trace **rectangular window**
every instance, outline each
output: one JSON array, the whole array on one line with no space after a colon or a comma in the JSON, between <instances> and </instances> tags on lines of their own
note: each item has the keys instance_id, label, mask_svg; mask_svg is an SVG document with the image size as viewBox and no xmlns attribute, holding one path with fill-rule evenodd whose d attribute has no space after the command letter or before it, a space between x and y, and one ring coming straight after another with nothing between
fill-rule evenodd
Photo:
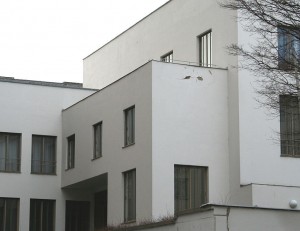
<instances>
[{"instance_id":1,"label":"rectangular window","mask_svg":"<svg viewBox=\"0 0 300 231\"><path fill-rule=\"evenodd\" d=\"M133 144L134 144L135 140L135 108L134 106L129 108L125 110L124 109L125 122L124 127L125 133L124 142L125 146L127 146Z\"/></svg>"},{"instance_id":2,"label":"rectangular window","mask_svg":"<svg viewBox=\"0 0 300 231\"><path fill-rule=\"evenodd\" d=\"M199 207L203 204L207 203L208 199L207 184L208 180L207 179L207 167L206 167L176 165L175 166L175 180L174 184L175 190L175 212L177 213L182 211Z\"/></svg>"},{"instance_id":3,"label":"rectangular window","mask_svg":"<svg viewBox=\"0 0 300 231\"><path fill-rule=\"evenodd\" d=\"M20 160L21 140L21 134L7 133L0 133L0 171L7 172L20 172Z\"/></svg>"},{"instance_id":4,"label":"rectangular window","mask_svg":"<svg viewBox=\"0 0 300 231\"><path fill-rule=\"evenodd\" d=\"M199 61L200 66L207 67L211 67L212 65L212 32L211 30L200 36L199 37L199 52L200 56Z\"/></svg>"},{"instance_id":5,"label":"rectangular window","mask_svg":"<svg viewBox=\"0 0 300 231\"><path fill-rule=\"evenodd\" d=\"M65 220L65 227L64 231L87 231L91 230L90 227L90 202L86 201L68 201L67 199L66 203ZM96 231L96 229L92 229L94 230Z\"/></svg>"},{"instance_id":6,"label":"rectangular window","mask_svg":"<svg viewBox=\"0 0 300 231\"><path fill-rule=\"evenodd\" d=\"M123 173L124 179L124 222L136 221L136 171L135 169Z\"/></svg>"},{"instance_id":7,"label":"rectangular window","mask_svg":"<svg viewBox=\"0 0 300 231\"><path fill-rule=\"evenodd\" d=\"M0 196L0 230L3 231L17 231L18 229L19 208L19 199L11 198L1 198Z\"/></svg>"},{"instance_id":8,"label":"rectangular window","mask_svg":"<svg viewBox=\"0 0 300 231\"><path fill-rule=\"evenodd\" d=\"M102 122L98 123L93 126L94 130L94 152L93 157L94 159L98 158L102 156Z\"/></svg>"},{"instance_id":9,"label":"rectangular window","mask_svg":"<svg viewBox=\"0 0 300 231\"><path fill-rule=\"evenodd\" d=\"M289 27L279 26L278 29L278 65L280 69L289 70L295 70L298 66L299 68L300 60L300 28L294 27L295 28Z\"/></svg>"},{"instance_id":10,"label":"rectangular window","mask_svg":"<svg viewBox=\"0 0 300 231\"><path fill-rule=\"evenodd\" d=\"M47 136L33 135L32 138L32 154L31 171L32 173L43 174L55 174L56 172L56 137L51 136Z\"/></svg>"},{"instance_id":11,"label":"rectangular window","mask_svg":"<svg viewBox=\"0 0 300 231\"><path fill-rule=\"evenodd\" d=\"M67 169L71 169L75 167L75 135L72 135L67 138L68 143L67 152Z\"/></svg>"},{"instance_id":12,"label":"rectangular window","mask_svg":"<svg viewBox=\"0 0 300 231\"><path fill-rule=\"evenodd\" d=\"M284 156L300 157L300 114L299 101L297 96L281 95L280 98L280 127L281 149L281 155Z\"/></svg>"},{"instance_id":13,"label":"rectangular window","mask_svg":"<svg viewBox=\"0 0 300 231\"><path fill-rule=\"evenodd\" d=\"M55 200L47 200L35 199L31 199L30 202L30 231L54 231L55 229Z\"/></svg>"},{"instance_id":14,"label":"rectangular window","mask_svg":"<svg viewBox=\"0 0 300 231\"><path fill-rule=\"evenodd\" d=\"M174 51L170 52L162 56L161 59L162 62L173 62L173 52Z\"/></svg>"}]
</instances>

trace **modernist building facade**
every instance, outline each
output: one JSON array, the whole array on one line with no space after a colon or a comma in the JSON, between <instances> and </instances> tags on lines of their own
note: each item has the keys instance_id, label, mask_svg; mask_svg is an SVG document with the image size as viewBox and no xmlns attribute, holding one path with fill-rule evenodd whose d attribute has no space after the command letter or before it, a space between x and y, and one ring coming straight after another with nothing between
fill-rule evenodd
<instances>
[{"instance_id":1,"label":"modernist building facade","mask_svg":"<svg viewBox=\"0 0 300 231\"><path fill-rule=\"evenodd\" d=\"M299 225L300 180L300 155L294 145L284 145L298 142L295 137L289 137L277 143L272 138L282 129L294 132L296 128L290 125L291 118L288 104L283 105L286 120L277 118L270 120L264 108L257 108L253 87L254 78L250 73L232 68L239 63L239 57L229 56L226 49L229 44L235 43L247 45L252 42L235 18L238 13L221 9L217 1L197 0L171 0L161 7L84 59L84 86L68 83L50 83L0 78L1 93L0 160L0 183L5 186L0 188L0 230L11 231L19 230L42 231L64 230L73 231L100 230L108 225L137 225L146 221L157 221L179 216L179 221L157 230L242 230L279 230L295 230ZM255 225L246 225L249 218ZM277 225L271 228L270 223Z\"/></svg>"}]
</instances>

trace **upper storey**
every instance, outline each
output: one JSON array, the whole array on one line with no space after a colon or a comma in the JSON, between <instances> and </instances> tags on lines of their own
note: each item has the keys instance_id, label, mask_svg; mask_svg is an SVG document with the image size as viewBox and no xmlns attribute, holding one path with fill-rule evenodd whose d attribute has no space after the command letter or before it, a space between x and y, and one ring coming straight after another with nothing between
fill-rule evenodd
<instances>
[{"instance_id":1,"label":"upper storey","mask_svg":"<svg viewBox=\"0 0 300 231\"><path fill-rule=\"evenodd\" d=\"M161 7L106 44L84 59L83 64L83 69L84 87L102 88L134 70L145 63L149 60L159 60L172 61L178 63L190 64L217 67L226 67L232 63L233 57L228 58L225 47L228 45L237 41L237 26L234 20L233 13L223 9L219 6L216 0L190 0L186 1L180 0L171 0ZM209 36L202 36L209 33Z\"/></svg>"}]
</instances>

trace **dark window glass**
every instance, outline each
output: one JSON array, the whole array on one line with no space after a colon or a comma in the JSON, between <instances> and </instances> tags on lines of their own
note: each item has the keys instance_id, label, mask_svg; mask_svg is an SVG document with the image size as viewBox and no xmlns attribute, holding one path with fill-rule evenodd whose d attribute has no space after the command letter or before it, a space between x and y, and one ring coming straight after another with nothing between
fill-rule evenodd
<instances>
[{"instance_id":1,"label":"dark window glass","mask_svg":"<svg viewBox=\"0 0 300 231\"><path fill-rule=\"evenodd\" d=\"M20 134L8 133L0 133L0 171L9 172L20 172L20 156L21 136Z\"/></svg>"},{"instance_id":2,"label":"dark window glass","mask_svg":"<svg viewBox=\"0 0 300 231\"><path fill-rule=\"evenodd\" d=\"M124 222L135 221L136 217L136 171L135 169L123 173L124 177Z\"/></svg>"},{"instance_id":3,"label":"dark window glass","mask_svg":"<svg viewBox=\"0 0 300 231\"><path fill-rule=\"evenodd\" d=\"M125 125L124 123L125 131L125 141L124 139L125 146L132 144L135 142L135 107L132 107L125 110L124 109L125 121Z\"/></svg>"},{"instance_id":4,"label":"dark window glass","mask_svg":"<svg viewBox=\"0 0 300 231\"><path fill-rule=\"evenodd\" d=\"M32 156L31 171L32 173L47 174L55 174L56 172L56 137L47 136L43 136L33 135L32 138Z\"/></svg>"},{"instance_id":5,"label":"dark window glass","mask_svg":"<svg viewBox=\"0 0 300 231\"><path fill-rule=\"evenodd\" d=\"M207 167L206 167L176 165L175 166L175 180L174 184L175 188L175 212L178 212L199 207L203 204L207 203L208 199L207 184Z\"/></svg>"}]
</instances>

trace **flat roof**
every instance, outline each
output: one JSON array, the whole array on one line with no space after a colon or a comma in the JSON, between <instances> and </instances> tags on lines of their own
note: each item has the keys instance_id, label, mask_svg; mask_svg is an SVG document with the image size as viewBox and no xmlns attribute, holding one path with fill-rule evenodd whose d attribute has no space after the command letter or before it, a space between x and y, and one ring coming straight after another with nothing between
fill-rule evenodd
<instances>
[{"instance_id":1,"label":"flat roof","mask_svg":"<svg viewBox=\"0 0 300 231\"><path fill-rule=\"evenodd\" d=\"M63 83L55 82L39 81L33 80L15 79L14 77L10 77L0 76L0 82L4 82L21 84L25 84L34 85L51 87L68 88L72 89L91 90L97 91L99 89L83 88L83 83L67 82L61 82Z\"/></svg>"}]
</instances>

